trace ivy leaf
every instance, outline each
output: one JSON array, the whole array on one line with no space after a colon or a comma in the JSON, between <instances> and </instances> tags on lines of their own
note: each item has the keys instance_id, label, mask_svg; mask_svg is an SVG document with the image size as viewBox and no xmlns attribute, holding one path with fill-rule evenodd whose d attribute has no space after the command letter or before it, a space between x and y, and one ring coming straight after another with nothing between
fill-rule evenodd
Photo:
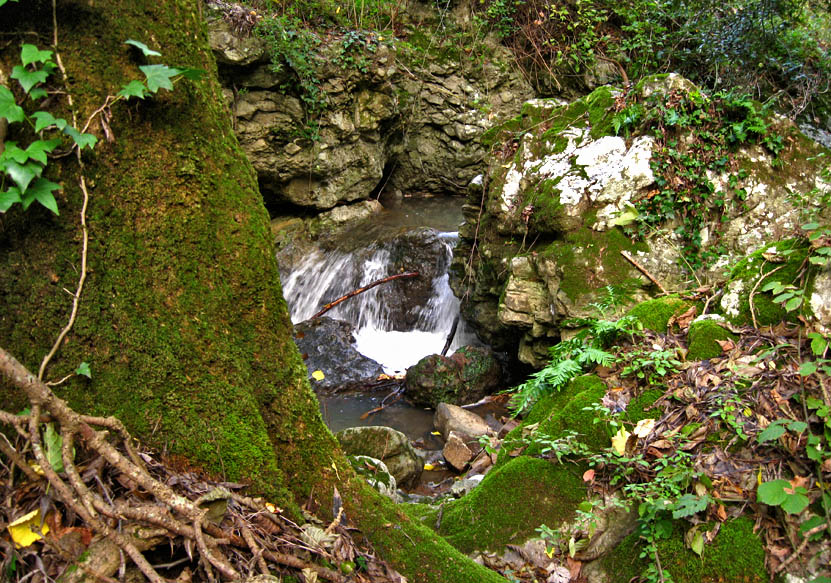
<instances>
[{"instance_id":1,"label":"ivy leaf","mask_svg":"<svg viewBox=\"0 0 831 583\"><path fill-rule=\"evenodd\" d=\"M67 124L66 120L54 117L49 112L43 111L37 111L31 115L36 120L35 127L35 132L39 132L53 125L59 130L63 130Z\"/></svg>"},{"instance_id":2,"label":"ivy leaf","mask_svg":"<svg viewBox=\"0 0 831 583\"><path fill-rule=\"evenodd\" d=\"M154 56L161 56L161 53L151 49L145 44L139 41L134 40L130 39L130 40L125 41L125 44L138 48L142 53L145 57Z\"/></svg>"},{"instance_id":3,"label":"ivy leaf","mask_svg":"<svg viewBox=\"0 0 831 583\"><path fill-rule=\"evenodd\" d=\"M0 192L0 213L5 213L13 204L21 202L20 193L16 187L10 187L6 192Z\"/></svg>"},{"instance_id":4,"label":"ivy leaf","mask_svg":"<svg viewBox=\"0 0 831 583\"><path fill-rule=\"evenodd\" d=\"M141 81L133 80L126 84L122 88L117 95L129 100L132 97L136 97L143 100L149 92L148 88Z\"/></svg>"},{"instance_id":5,"label":"ivy leaf","mask_svg":"<svg viewBox=\"0 0 831 583\"><path fill-rule=\"evenodd\" d=\"M24 201L24 208L28 207L32 200L37 200L43 206L52 211L55 215L59 215L57 203L52 193L57 190L61 190L61 186L44 178L38 178L25 193L24 198L30 201L27 205Z\"/></svg>"},{"instance_id":6,"label":"ivy leaf","mask_svg":"<svg viewBox=\"0 0 831 583\"><path fill-rule=\"evenodd\" d=\"M163 64L156 65L149 65L138 67L146 76L147 87L151 93L157 93L159 89L173 90L173 87L171 79L180 73L180 70Z\"/></svg>"},{"instance_id":7,"label":"ivy leaf","mask_svg":"<svg viewBox=\"0 0 831 583\"><path fill-rule=\"evenodd\" d=\"M19 0L0 0L0 7L1 7L9 1L13 1L16 2Z\"/></svg>"},{"instance_id":8,"label":"ivy leaf","mask_svg":"<svg viewBox=\"0 0 831 583\"><path fill-rule=\"evenodd\" d=\"M25 151L29 158L37 161L45 165L48 163L47 154L50 153L61 143L59 139L53 139L49 140L35 140Z\"/></svg>"},{"instance_id":9,"label":"ivy leaf","mask_svg":"<svg viewBox=\"0 0 831 583\"><path fill-rule=\"evenodd\" d=\"M206 75L206 71L201 69L195 68L184 68L177 71L185 78L189 80L196 81L200 80Z\"/></svg>"},{"instance_id":10,"label":"ivy leaf","mask_svg":"<svg viewBox=\"0 0 831 583\"><path fill-rule=\"evenodd\" d=\"M802 305L803 301L803 296L796 296L787 301L784 306L787 312L793 311L797 309Z\"/></svg>"},{"instance_id":11,"label":"ivy leaf","mask_svg":"<svg viewBox=\"0 0 831 583\"><path fill-rule=\"evenodd\" d=\"M53 52L48 50L39 50L36 45L27 44L23 44L21 50L21 61L24 66L39 62L44 63L50 60Z\"/></svg>"},{"instance_id":12,"label":"ivy leaf","mask_svg":"<svg viewBox=\"0 0 831 583\"><path fill-rule=\"evenodd\" d=\"M78 145L79 149L82 150L85 146L92 150L97 142L97 138L91 134L81 133L71 125L67 125L63 130L65 134L72 138L74 142Z\"/></svg>"},{"instance_id":13,"label":"ivy leaf","mask_svg":"<svg viewBox=\"0 0 831 583\"><path fill-rule=\"evenodd\" d=\"M0 116L6 119L11 123L24 121L25 117L23 109L16 104L13 93L6 87L0 84Z\"/></svg>"},{"instance_id":14,"label":"ivy leaf","mask_svg":"<svg viewBox=\"0 0 831 583\"><path fill-rule=\"evenodd\" d=\"M49 73L45 70L30 71L19 65L14 67L10 76L12 78L17 80L27 95L34 86L47 80Z\"/></svg>"},{"instance_id":15,"label":"ivy leaf","mask_svg":"<svg viewBox=\"0 0 831 583\"><path fill-rule=\"evenodd\" d=\"M811 347L812 353L816 356L822 356L826 350L828 346L828 340L820 334L815 332L811 332L806 335L811 339Z\"/></svg>"},{"instance_id":16,"label":"ivy leaf","mask_svg":"<svg viewBox=\"0 0 831 583\"><path fill-rule=\"evenodd\" d=\"M44 98L48 96L47 91L43 88L37 87L32 89L28 96L32 99L36 101Z\"/></svg>"},{"instance_id":17,"label":"ivy leaf","mask_svg":"<svg viewBox=\"0 0 831 583\"><path fill-rule=\"evenodd\" d=\"M5 150L0 156L0 168L5 169L7 162L12 160L20 164L25 164L29 158L27 152L18 147L16 142L10 141L5 143Z\"/></svg>"},{"instance_id":18,"label":"ivy leaf","mask_svg":"<svg viewBox=\"0 0 831 583\"><path fill-rule=\"evenodd\" d=\"M32 180L33 180L41 174L42 168L40 165L33 163L20 164L14 161L11 161L6 164L6 171L12 178L19 187L21 192L25 192Z\"/></svg>"},{"instance_id":19,"label":"ivy leaf","mask_svg":"<svg viewBox=\"0 0 831 583\"><path fill-rule=\"evenodd\" d=\"M817 366L815 362L811 361L806 361L801 364L799 368L799 374L804 377L809 376L817 371Z\"/></svg>"},{"instance_id":20,"label":"ivy leaf","mask_svg":"<svg viewBox=\"0 0 831 583\"><path fill-rule=\"evenodd\" d=\"M88 378L92 378L91 374L91 370L90 366L88 362L82 362L75 371L77 375L82 375Z\"/></svg>"}]
</instances>

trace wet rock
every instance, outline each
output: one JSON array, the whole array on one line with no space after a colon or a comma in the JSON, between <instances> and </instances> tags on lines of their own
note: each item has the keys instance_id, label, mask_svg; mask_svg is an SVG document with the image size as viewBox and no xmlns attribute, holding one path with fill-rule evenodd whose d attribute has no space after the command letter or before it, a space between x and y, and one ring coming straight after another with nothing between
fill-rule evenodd
<instances>
[{"instance_id":1,"label":"wet rock","mask_svg":"<svg viewBox=\"0 0 831 583\"><path fill-rule=\"evenodd\" d=\"M495 454L490 454L483 450L473 460L470 465L468 474L485 474L493 466Z\"/></svg>"},{"instance_id":2,"label":"wet rock","mask_svg":"<svg viewBox=\"0 0 831 583\"><path fill-rule=\"evenodd\" d=\"M352 324L323 316L319 318L305 321L296 325L294 339L304 359L314 388L331 389L360 383L362 381L375 379L384 371L380 364L358 352L355 347ZM324 376L320 381L311 377L314 371L321 371Z\"/></svg>"},{"instance_id":3,"label":"wet rock","mask_svg":"<svg viewBox=\"0 0 831 583\"><path fill-rule=\"evenodd\" d=\"M397 484L395 478L390 472L385 463L379 459L363 455L353 455L347 457L356 473L364 478L378 492L396 502L400 501L396 492L397 488Z\"/></svg>"},{"instance_id":4,"label":"wet rock","mask_svg":"<svg viewBox=\"0 0 831 583\"><path fill-rule=\"evenodd\" d=\"M345 429L335 435L347 455L364 455L379 459L384 462L390 473L400 485L410 485L416 482L421 474L423 468L421 459L416 452L404 434L392 428L380 426L365 426Z\"/></svg>"},{"instance_id":5,"label":"wet rock","mask_svg":"<svg viewBox=\"0 0 831 583\"><path fill-rule=\"evenodd\" d=\"M475 402L498 389L501 383L501 366L491 350L483 347L467 346L459 348L451 357L429 355L407 370L406 389L408 398L415 404L435 407L440 403L462 404Z\"/></svg>"},{"instance_id":6,"label":"wet rock","mask_svg":"<svg viewBox=\"0 0 831 583\"><path fill-rule=\"evenodd\" d=\"M467 443L471 442L476 443L479 437L483 435L489 435L493 433L487 423L478 415L453 404L440 403L436 409L434 424L445 440L449 439L451 432L455 433Z\"/></svg>"},{"instance_id":7,"label":"wet rock","mask_svg":"<svg viewBox=\"0 0 831 583\"><path fill-rule=\"evenodd\" d=\"M466 445L464 439L451 430L443 449L443 455L446 461L458 471L462 471L467 465L474 455L470 448Z\"/></svg>"},{"instance_id":8,"label":"wet rock","mask_svg":"<svg viewBox=\"0 0 831 583\"><path fill-rule=\"evenodd\" d=\"M480 484L485 475L477 474L455 482L451 487L449 491L454 497L459 498L463 496Z\"/></svg>"}]
</instances>

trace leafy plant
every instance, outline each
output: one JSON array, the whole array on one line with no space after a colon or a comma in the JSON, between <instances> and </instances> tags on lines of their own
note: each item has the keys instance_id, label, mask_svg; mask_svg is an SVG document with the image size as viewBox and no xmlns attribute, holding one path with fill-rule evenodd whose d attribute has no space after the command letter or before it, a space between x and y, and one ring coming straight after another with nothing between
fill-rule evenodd
<instances>
[{"instance_id":1,"label":"leafy plant","mask_svg":"<svg viewBox=\"0 0 831 583\"><path fill-rule=\"evenodd\" d=\"M622 376L634 375L640 379L647 380L650 384L654 383L659 379L678 371L681 364L674 350L667 350L657 346L649 350L637 349L626 354L626 365L621 372Z\"/></svg>"}]
</instances>

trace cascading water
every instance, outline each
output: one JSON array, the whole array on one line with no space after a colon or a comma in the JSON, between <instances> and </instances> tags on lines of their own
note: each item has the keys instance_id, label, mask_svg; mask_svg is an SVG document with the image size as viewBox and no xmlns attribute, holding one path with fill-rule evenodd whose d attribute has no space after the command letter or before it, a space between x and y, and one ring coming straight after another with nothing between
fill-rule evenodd
<instances>
[{"instance_id":1,"label":"cascading water","mask_svg":"<svg viewBox=\"0 0 831 583\"><path fill-rule=\"evenodd\" d=\"M458 236L456 232L440 232L432 228L392 227L379 221L347 232L326 251L318 249L309 254L283 279L284 293L291 310L292 322L297 323L309 318L327 303L363 286L406 269L420 271L419 281L404 279L384 284L349 299L332 309L325 315L352 323L355 330L356 347L363 354L382 364L387 372L402 372L426 355L440 353L454 320L459 315L459 302L449 287L447 271ZM451 349L476 342L475 336L467 331L462 322L458 329Z\"/></svg>"}]
</instances>

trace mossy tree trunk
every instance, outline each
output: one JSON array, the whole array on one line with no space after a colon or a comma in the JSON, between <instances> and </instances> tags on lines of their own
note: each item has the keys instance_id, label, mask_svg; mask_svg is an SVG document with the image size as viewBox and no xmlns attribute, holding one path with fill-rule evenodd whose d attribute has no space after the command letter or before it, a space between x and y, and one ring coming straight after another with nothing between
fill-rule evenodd
<instances>
[{"instance_id":1,"label":"mossy tree trunk","mask_svg":"<svg viewBox=\"0 0 831 583\"><path fill-rule=\"evenodd\" d=\"M201 68L209 72L201 82L183 82L146 100L116 103L110 125L116 141L107 142L97 121L91 128L101 139L93 154L85 154L85 175L91 196L87 217L90 235L89 272L75 325L46 371L45 380L61 379L84 361L91 363L92 379L75 375L55 390L76 409L88 414L116 414L138 438L165 451L169 460L195 465L225 479L251 481L253 490L292 510L312 494L325 505L336 482L344 496L349 515L412 581L500 581L498 576L470 562L355 480L333 437L324 427L302 361L291 339L291 325L281 291L268 222L253 170L236 143L208 45L199 2L192 0L58 0L57 7L58 49L67 72L68 84L55 80L52 87L72 94L80 123L130 80L144 78L137 67L147 62L123 41L137 39L163 54L150 62ZM18 205L0 217L0 345L35 372L68 318L81 262L79 167L73 156L50 162L46 175L63 185L57 217L35 204L24 213ZM52 49L52 3L32 0L0 7L0 27L13 42L0 47L0 69L7 73L19 62L19 46L25 42ZM22 396L0 379L0 408L7 410L23 405ZM66 95L58 94L42 107L71 120ZM31 139L12 133L7 139Z\"/></svg>"}]
</instances>

